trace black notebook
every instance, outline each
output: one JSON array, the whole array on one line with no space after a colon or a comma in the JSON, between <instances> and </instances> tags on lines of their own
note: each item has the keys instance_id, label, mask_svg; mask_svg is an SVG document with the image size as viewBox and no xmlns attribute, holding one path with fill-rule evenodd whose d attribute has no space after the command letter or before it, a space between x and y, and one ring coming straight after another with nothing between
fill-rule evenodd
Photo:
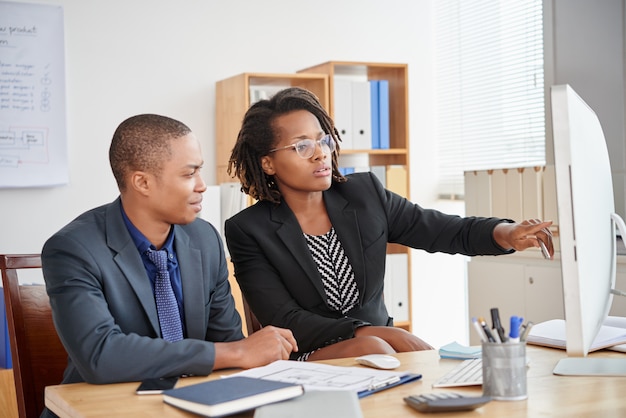
<instances>
[{"instance_id":1,"label":"black notebook","mask_svg":"<svg viewBox=\"0 0 626 418\"><path fill-rule=\"evenodd\" d=\"M163 402L184 410L209 417L219 417L245 411L264 405L296 397L305 393L302 385L245 377L232 377L209 381L184 387L163 391Z\"/></svg>"}]
</instances>

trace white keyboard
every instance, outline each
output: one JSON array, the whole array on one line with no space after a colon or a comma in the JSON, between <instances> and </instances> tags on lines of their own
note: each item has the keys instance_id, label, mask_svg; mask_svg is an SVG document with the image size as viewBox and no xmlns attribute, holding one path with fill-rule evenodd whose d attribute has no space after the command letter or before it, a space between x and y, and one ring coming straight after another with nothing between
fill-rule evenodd
<instances>
[{"instance_id":1,"label":"white keyboard","mask_svg":"<svg viewBox=\"0 0 626 418\"><path fill-rule=\"evenodd\" d=\"M482 359L470 359L464 360L459 364L436 381L432 386L437 388L482 385Z\"/></svg>"}]
</instances>

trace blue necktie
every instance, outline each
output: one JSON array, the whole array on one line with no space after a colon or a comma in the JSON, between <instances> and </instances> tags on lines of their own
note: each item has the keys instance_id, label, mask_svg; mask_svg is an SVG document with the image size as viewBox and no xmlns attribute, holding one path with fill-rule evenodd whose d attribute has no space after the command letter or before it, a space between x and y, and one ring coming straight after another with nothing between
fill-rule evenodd
<instances>
[{"instance_id":1,"label":"blue necktie","mask_svg":"<svg viewBox=\"0 0 626 418\"><path fill-rule=\"evenodd\" d=\"M157 266L157 273L154 288L158 316L161 329L162 338L168 341L175 342L183 339L182 326L177 302L171 285L169 272L167 268L167 251L163 250L158 251L148 250L147 257Z\"/></svg>"}]
</instances>

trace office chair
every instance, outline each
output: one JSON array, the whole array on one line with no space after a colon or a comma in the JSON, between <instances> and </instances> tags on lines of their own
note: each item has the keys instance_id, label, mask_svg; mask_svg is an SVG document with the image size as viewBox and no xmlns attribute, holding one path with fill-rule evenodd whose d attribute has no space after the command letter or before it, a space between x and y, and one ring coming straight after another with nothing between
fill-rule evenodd
<instances>
[{"instance_id":1,"label":"office chair","mask_svg":"<svg viewBox=\"0 0 626 418\"><path fill-rule=\"evenodd\" d=\"M261 329L262 327L261 323L258 320L250 308L248 303L242 294L242 301L244 309L244 313L248 334L249 335Z\"/></svg>"},{"instance_id":2,"label":"office chair","mask_svg":"<svg viewBox=\"0 0 626 418\"><path fill-rule=\"evenodd\" d=\"M23 255L0 255L0 267L4 291L11 351L19 417L22 418L39 417L44 407L44 386L59 384L62 380L64 370L67 364L67 354L59 339L54 326L48 297L44 285L19 285L18 278L18 270L41 268L41 260L39 254L27 254Z\"/></svg>"},{"instance_id":3,"label":"office chair","mask_svg":"<svg viewBox=\"0 0 626 418\"><path fill-rule=\"evenodd\" d=\"M248 336L262 328L262 326L250 308L240 289L239 285L234 276L234 267L232 262L228 262L229 280L232 295L235 302L235 306L242 320L243 325L245 326L244 334Z\"/></svg>"}]
</instances>

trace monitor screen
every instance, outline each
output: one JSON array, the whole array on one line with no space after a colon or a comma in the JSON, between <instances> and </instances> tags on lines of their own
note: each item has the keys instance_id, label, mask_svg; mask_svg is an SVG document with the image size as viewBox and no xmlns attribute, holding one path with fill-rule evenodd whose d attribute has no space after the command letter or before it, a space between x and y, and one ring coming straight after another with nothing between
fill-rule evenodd
<instances>
[{"instance_id":1,"label":"monitor screen","mask_svg":"<svg viewBox=\"0 0 626 418\"><path fill-rule=\"evenodd\" d=\"M566 347L568 357L585 357L608 313L612 302L611 290L615 286L616 264L616 223L623 228L623 222L615 213L611 170L607 148L603 132L596 114L576 93L569 85L552 86L551 95L560 248L566 327Z\"/></svg>"},{"instance_id":2,"label":"monitor screen","mask_svg":"<svg viewBox=\"0 0 626 418\"><path fill-rule=\"evenodd\" d=\"M615 235L611 217L615 210L609 157L602 129L595 113L568 85L552 86L552 113L560 247L561 257L568 355L585 356L588 350L609 311L612 299L610 289L614 287L616 262Z\"/></svg>"}]
</instances>

